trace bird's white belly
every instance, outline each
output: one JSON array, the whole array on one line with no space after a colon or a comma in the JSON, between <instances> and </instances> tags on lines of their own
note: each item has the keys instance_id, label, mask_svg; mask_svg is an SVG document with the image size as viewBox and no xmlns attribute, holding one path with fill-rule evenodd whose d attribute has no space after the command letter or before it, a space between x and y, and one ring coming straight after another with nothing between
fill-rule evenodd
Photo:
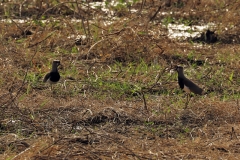
<instances>
[{"instance_id":1,"label":"bird's white belly","mask_svg":"<svg viewBox=\"0 0 240 160\"><path fill-rule=\"evenodd\" d=\"M189 88L188 87L184 85L184 86L183 90L188 93L190 93L191 92Z\"/></svg>"},{"instance_id":2,"label":"bird's white belly","mask_svg":"<svg viewBox=\"0 0 240 160\"><path fill-rule=\"evenodd\" d=\"M54 82L49 79L46 81L50 84L56 84L58 82Z\"/></svg>"}]
</instances>

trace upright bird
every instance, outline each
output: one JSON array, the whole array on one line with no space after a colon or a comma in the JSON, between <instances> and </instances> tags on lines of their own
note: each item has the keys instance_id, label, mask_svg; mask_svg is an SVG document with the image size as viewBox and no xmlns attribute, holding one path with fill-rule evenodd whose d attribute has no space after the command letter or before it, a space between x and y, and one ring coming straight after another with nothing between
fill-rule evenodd
<instances>
[{"instance_id":1,"label":"upright bird","mask_svg":"<svg viewBox=\"0 0 240 160\"><path fill-rule=\"evenodd\" d=\"M60 61L58 60L54 60L52 63L52 67L51 71L44 76L43 82L45 83L47 82L51 84L51 90L52 88L52 84L56 84L60 79L60 75L58 71L58 66L60 65Z\"/></svg>"},{"instance_id":2,"label":"upright bird","mask_svg":"<svg viewBox=\"0 0 240 160\"><path fill-rule=\"evenodd\" d=\"M203 89L198 86L190 80L187 78L185 76L183 72L183 67L179 66L175 66L177 67L175 68L178 73L178 83L181 89L182 89L188 93L193 92L195 94L197 94L202 95L203 93Z\"/></svg>"},{"instance_id":3,"label":"upright bird","mask_svg":"<svg viewBox=\"0 0 240 160\"><path fill-rule=\"evenodd\" d=\"M188 95L186 96L189 96L190 92L193 92L195 94L202 95L204 91L203 89L198 86L190 80L189 79L185 77L183 70L183 67L179 66L176 66L175 68L178 73L178 83L181 89L185 91L185 93L186 91ZM188 103L188 97L187 100L186 107Z\"/></svg>"}]
</instances>

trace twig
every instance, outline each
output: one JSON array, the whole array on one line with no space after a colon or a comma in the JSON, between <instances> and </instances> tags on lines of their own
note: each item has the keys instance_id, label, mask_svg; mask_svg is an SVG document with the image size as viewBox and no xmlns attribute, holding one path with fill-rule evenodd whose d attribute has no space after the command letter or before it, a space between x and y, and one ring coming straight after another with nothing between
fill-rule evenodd
<instances>
[{"instance_id":1,"label":"twig","mask_svg":"<svg viewBox=\"0 0 240 160\"><path fill-rule=\"evenodd\" d=\"M213 140L205 145L201 146L203 147L206 147L212 143L222 138L217 138Z\"/></svg>"},{"instance_id":2,"label":"twig","mask_svg":"<svg viewBox=\"0 0 240 160\"><path fill-rule=\"evenodd\" d=\"M233 134L238 140L238 138L234 129L234 127L232 127L231 135L231 139L233 139Z\"/></svg>"},{"instance_id":3,"label":"twig","mask_svg":"<svg viewBox=\"0 0 240 160\"><path fill-rule=\"evenodd\" d=\"M90 52L97 44L103 41L108 39L109 38L105 39L102 39L93 44L90 48L87 53L87 58L86 59L88 60Z\"/></svg>"},{"instance_id":4,"label":"twig","mask_svg":"<svg viewBox=\"0 0 240 160\"><path fill-rule=\"evenodd\" d=\"M141 14L143 8L146 2L146 0L142 0L141 7L138 13L139 14Z\"/></svg>"},{"instance_id":5,"label":"twig","mask_svg":"<svg viewBox=\"0 0 240 160\"><path fill-rule=\"evenodd\" d=\"M12 19L10 20L16 25L18 29L22 31L23 34L24 32L24 30Z\"/></svg>"},{"instance_id":6,"label":"twig","mask_svg":"<svg viewBox=\"0 0 240 160\"><path fill-rule=\"evenodd\" d=\"M36 43L29 46L27 47L30 48L37 45L41 43L47 39L52 36L55 31L53 32L45 38L42 40L38 42L36 42Z\"/></svg>"},{"instance_id":7,"label":"twig","mask_svg":"<svg viewBox=\"0 0 240 160\"><path fill-rule=\"evenodd\" d=\"M9 104L13 103L20 93L20 92L25 84L25 83L27 76L29 68L30 67L28 67L25 73L22 83L15 96L1 106L7 105L11 105ZM33 59L37 53L37 50L36 50L33 56L32 55L30 62L29 60L29 64L31 64Z\"/></svg>"},{"instance_id":8,"label":"twig","mask_svg":"<svg viewBox=\"0 0 240 160\"><path fill-rule=\"evenodd\" d=\"M142 96L144 104L144 107L147 112L148 110L148 108L146 102L145 96L143 91L142 90L141 88L140 92Z\"/></svg>"},{"instance_id":9,"label":"twig","mask_svg":"<svg viewBox=\"0 0 240 160\"><path fill-rule=\"evenodd\" d=\"M201 79L202 79L206 77L211 73L212 69L212 67L211 67L208 73L201 77Z\"/></svg>"},{"instance_id":10,"label":"twig","mask_svg":"<svg viewBox=\"0 0 240 160\"><path fill-rule=\"evenodd\" d=\"M87 22L86 20L87 24L88 34L86 35L90 36L91 32L90 31L89 18L87 18ZM87 9L88 7L87 13L91 12L90 11L89 12L90 8L89 2L91 1L87 1Z\"/></svg>"},{"instance_id":11,"label":"twig","mask_svg":"<svg viewBox=\"0 0 240 160\"><path fill-rule=\"evenodd\" d=\"M158 8L158 9L155 13L150 19L149 22L153 20L157 15L161 9L162 6L160 5Z\"/></svg>"},{"instance_id":12,"label":"twig","mask_svg":"<svg viewBox=\"0 0 240 160\"><path fill-rule=\"evenodd\" d=\"M57 7L66 3L77 3L75 2L63 2L59 3L52 7L47 9L42 13L40 17L41 17L49 11Z\"/></svg>"},{"instance_id":13,"label":"twig","mask_svg":"<svg viewBox=\"0 0 240 160\"><path fill-rule=\"evenodd\" d=\"M166 71L167 67L165 67L161 72L160 70L158 74L157 74L155 83L152 85L153 86L148 89L151 90L155 87L157 83L160 79L165 71ZM170 70L172 68L171 66Z\"/></svg>"}]
</instances>

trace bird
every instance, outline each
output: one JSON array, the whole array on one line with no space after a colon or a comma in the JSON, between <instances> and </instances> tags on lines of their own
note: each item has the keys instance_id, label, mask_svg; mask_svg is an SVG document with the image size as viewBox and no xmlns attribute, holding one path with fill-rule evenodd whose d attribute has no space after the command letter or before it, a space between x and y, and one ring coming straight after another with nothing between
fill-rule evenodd
<instances>
[{"instance_id":1,"label":"bird","mask_svg":"<svg viewBox=\"0 0 240 160\"><path fill-rule=\"evenodd\" d=\"M187 103L190 101L188 101L188 97L191 92L195 94L202 95L204 92L205 91L193 82L187 78L185 76L183 71L183 67L179 66L176 66L175 69L177 71L178 75L178 81L179 87L187 93L187 101L186 105L187 107Z\"/></svg>"},{"instance_id":2,"label":"bird","mask_svg":"<svg viewBox=\"0 0 240 160\"><path fill-rule=\"evenodd\" d=\"M217 42L217 34L216 36L215 32L208 30L206 31L206 35L205 39L207 43L213 43Z\"/></svg>"},{"instance_id":3,"label":"bird","mask_svg":"<svg viewBox=\"0 0 240 160\"><path fill-rule=\"evenodd\" d=\"M52 84L56 84L60 79L60 75L58 71L58 66L61 65L59 60L54 60L52 63L52 68L50 72L45 75L43 81L44 83L48 82L51 86L51 91L52 89Z\"/></svg>"}]
</instances>

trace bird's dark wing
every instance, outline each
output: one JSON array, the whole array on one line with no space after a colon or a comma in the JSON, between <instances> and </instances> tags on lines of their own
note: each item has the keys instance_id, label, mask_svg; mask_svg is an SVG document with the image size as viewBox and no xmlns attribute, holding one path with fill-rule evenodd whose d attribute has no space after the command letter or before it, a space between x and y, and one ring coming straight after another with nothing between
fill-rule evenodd
<instances>
[{"instance_id":1,"label":"bird's dark wing","mask_svg":"<svg viewBox=\"0 0 240 160\"><path fill-rule=\"evenodd\" d=\"M43 81L44 83L47 82L47 81L50 77L50 73L51 72L47 73L44 77Z\"/></svg>"},{"instance_id":2,"label":"bird's dark wing","mask_svg":"<svg viewBox=\"0 0 240 160\"><path fill-rule=\"evenodd\" d=\"M203 89L202 89L194 83L188 79L186 79L188 78L184 79L184 83L190 90L192 92L196 94L202 95L201 94L203 93Z\"/></svg>"}]
</instances>

